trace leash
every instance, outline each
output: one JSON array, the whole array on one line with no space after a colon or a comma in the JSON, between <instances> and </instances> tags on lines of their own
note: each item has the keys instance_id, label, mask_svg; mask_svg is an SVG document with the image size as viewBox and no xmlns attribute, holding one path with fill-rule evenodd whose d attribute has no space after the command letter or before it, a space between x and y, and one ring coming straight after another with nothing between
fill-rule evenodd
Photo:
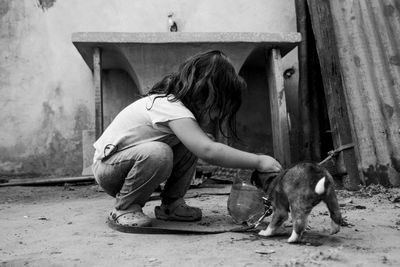
<instances>
[{"instance_id":1,"label":"leash","mask_svg":"<svg viewBox=\"0 0 400 267\"><path fill-rule=\"evenodd\" d=\"M273 212L271 199L270 200L269 196L266 197L262 197L264 204L264 205L266 208L264 213L254 224L250 224L250 226L249 227L253 228L251 229L256 229L262 222L264 219L265 218L271 215Z\"/></svg>"},{"instance_id":2,"label":"leash","mask_svg":"<svg viewBox=\"0 0 400 267\"><path fill-rule=\"evenodd\" d=\"M322 165L331 159L336 156L341 152L344 150L346 150L354 147L354 144L352 143L348 143L350 144L343 145L336 149L328 152L328 157L327 157L319 163L318 164L318 165Z\"/></svg>"}]
</instances>

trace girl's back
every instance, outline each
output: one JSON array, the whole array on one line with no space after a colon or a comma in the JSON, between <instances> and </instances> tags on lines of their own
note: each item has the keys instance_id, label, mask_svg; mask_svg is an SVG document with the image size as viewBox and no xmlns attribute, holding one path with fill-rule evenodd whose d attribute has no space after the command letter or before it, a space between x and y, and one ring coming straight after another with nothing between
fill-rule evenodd
<instances>
[{"instance_id":1,"label":"girl's back","mask_svg":"<svg viewBox=\"0 0 400 267\"><path fill-rule=\"evenodd\" d=\"M166 97L163 95L151 95L142 98L129 105L121 111L106 129L99 139L95 142L94 146L96 150L94 160L101 159L110 155L116 152L142 143L154 141L160 141L168 144L172 146L180 142L167 125L169 121L181 118L190 118L194 119L194 115L179 101L170 101L170 97Z\"/></svg>"}]
</instances>

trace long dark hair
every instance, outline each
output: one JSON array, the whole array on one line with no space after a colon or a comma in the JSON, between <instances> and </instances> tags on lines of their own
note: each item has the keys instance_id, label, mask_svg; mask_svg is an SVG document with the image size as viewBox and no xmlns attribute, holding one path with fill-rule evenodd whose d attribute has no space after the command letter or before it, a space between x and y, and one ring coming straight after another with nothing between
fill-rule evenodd
<instances>
[{"instance_id":1,"label":"long dark hair","mask_svg":"<svg viewBox=\"0 0 400 267\"><path fill-rule=\"evenodd\" d=\"M200 123L207 119L218 122L220 132L226 137L231 136L237 138L236 127L236 116L241 104L241 93L246 87L246 83L236 72L233 66L225 54L218 50L214 50L198 54L190 58L180 65L178 72L173 73L166 76L152 87L147 94L162 94L166 96L172 95L169 101L175 101L180 100L194 115ZM224 132L223 125L227 126L228 133Z\"/></svg>"}]
</instances>

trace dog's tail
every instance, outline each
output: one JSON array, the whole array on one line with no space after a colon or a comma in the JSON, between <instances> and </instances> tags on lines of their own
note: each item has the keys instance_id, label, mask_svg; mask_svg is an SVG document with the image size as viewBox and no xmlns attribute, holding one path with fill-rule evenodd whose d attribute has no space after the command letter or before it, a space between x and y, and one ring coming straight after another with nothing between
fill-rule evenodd
<instances>
[{"instance_id":1,"label":"dog's tail","mask_svg":"<svg viewBox=\"0 0 400 267\"><path fill-rule=\"evenodd\" d=\"M321 178L317 183L315 187L315 192L319 195L321 195L325 193L326 191L327 186L329 182L329 181L325 176Z\"/></svg>"}]
</instances>

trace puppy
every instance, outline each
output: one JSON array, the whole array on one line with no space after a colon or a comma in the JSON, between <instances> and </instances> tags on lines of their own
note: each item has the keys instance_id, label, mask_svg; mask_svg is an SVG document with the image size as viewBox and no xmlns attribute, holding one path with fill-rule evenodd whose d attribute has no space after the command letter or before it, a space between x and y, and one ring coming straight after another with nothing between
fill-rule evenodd
<instances>
[{"instance_id":1,"label":"puppy","mask_svg":"<svg viewBox=\"0 0 400 267\"><path fill-rule=\"evenodd\" d=\"M315 163L300 163L278 174L254 172L251 177L251 182L256 186L266 192L267 196L272 201L273 215L271 221L266 230L259 231L259 234L263 236L273 236L281 225L288 217L288 212L290 211L293 223L293 230L288 242L293 243L300 241L303 233L307 224L307 219L313 207L322 201L326 202L331 218L331 234L335 234L339 232L342 219L338 203L333 184L333 178L326 169Z\"/></svg>"}]
</instances>

